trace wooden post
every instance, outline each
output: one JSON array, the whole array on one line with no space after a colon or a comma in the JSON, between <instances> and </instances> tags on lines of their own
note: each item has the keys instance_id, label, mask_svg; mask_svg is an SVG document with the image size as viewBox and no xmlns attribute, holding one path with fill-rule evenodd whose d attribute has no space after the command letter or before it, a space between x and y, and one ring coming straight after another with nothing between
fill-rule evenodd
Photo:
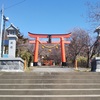
<instances>
[{"instance_id":1,"label":"wooden post","mask_svg":"<svg viewBox=\"0 0 100 100\"><path fill-rule=\"evenodd\" d=\"M26 70L27 64L26 60L24 60L24 70Z\"/></svg>"},{"instance_id":2,"label":"wooden post","mask_svg":"<svg viewBox=\"0 0 100 100\"><path fill-rule=\"evenodd\" d=\"M75 59L75 69L78 70L77 61L77 59Z\"/></svg>"}]
</instances>

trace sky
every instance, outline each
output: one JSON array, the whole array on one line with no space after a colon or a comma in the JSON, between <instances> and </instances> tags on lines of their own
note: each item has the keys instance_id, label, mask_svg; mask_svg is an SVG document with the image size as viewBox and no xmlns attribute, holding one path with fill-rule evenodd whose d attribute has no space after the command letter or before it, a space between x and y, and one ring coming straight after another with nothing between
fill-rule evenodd
<instances>
[{"instance_id":1,"label":"sky","mask_svg":"<svg viewBox=\"0 0 100 100\"><path fill-rule=\"evenodd\" d=\"M45 34L57 34L61 33L63 34L71 32L72 29L78 27L82 28L83 29L89 29L90 26L88 22L87 24L86 18L88 11L88 9L86 5L87 1L94 2L94 1L96 2L98 0L0 0L0 9L2 8L2 4L3 5L5 9L4 10L4 15L7 17L9 17L9 22L6 22L6 27L7 27L12 23L17 27L19 28L21 33L25 36L27 37L28 36L28 32L40 34L40 33ZM0 16L1 18L1 13Z\"/></svg>"}]
</instances>

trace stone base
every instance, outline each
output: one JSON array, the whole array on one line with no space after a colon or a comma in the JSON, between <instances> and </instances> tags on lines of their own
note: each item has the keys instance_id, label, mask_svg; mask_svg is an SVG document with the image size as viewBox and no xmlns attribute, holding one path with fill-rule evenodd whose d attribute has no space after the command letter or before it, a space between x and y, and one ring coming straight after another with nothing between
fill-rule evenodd
<instances>
[{"instance_id":1,"label":"stone base","mask_svg":"<svg viewBox=\"0 0 100 100\"><path fill-rule=\"evenodd\" d=\"M100 72L100 57L96 57L92 60L91 65L91 71L94 72Z\"/></svg>"},{"instance_id":2,"label":"stone base","mask_svg":"<svg viewBox=\"0 0 100 100\"><path fill-rule=\"evenodd\" d=\"M38 63L37 62L33 62L33 66L38 66Z\"/></svg>"},{"instance_id":3,"label":"stone base","mask_svg":"<svg viewBox=\"0 0 100 100\"><path fill-rule=\"evenodd\" d=\"M66 62L62 62L62 66L66 66Z\"/></svg>"},{"instance_id":4,"label":"stone base","mask_svg":"<svg viewBox=\"0 0 100 100\"><path fill-rule=\"evenodd\" d=\"M19 72L23 72L24 70L24 61L20 58L0 58L0 71L12 71L13 72L14 71Z\"/></svg>"},{"instance_id":5,"label":"stone base","mask_svg":"<svg viewBox=\"0 0 100 100\"><path fill-rule=\"evenodd\" d=\"M100 69L96 69L96 72L100 72Z\"/></svg>"}]
</instances>

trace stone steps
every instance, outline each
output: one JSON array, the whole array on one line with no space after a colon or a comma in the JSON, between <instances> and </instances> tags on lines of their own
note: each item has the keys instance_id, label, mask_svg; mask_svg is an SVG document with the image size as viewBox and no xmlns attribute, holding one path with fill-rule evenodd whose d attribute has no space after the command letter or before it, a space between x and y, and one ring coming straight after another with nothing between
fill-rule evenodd
<instances>
[{"instance_id":1,"label":"stone steps","mask_svg":"<svg viewBox=\"0 0 100 100\"><path fill-rule=\"evenodd\" d=\"M1 71L0 76L4 75L2 76L8 76L6 75L11 76L11 75L22 76L34 76L32 75L37 76L51 76L55 75L59 76L64 75L77 75L75 76L80 75L92 75L92 76L96 75L100 75L100 73L98 72L5 72L7 73L2 72Z\"/></svg>"},{"instance_id":2,"label":"stone steps","mask_svg":"<svg viewBox=\"0 0 100 100\"><path fill-rule=\"evenodd\" d=\"M100 100L100 77L99 79L100 73L94 72L77 72L59 73L36 73L32 72L28 73L23 73L15 72L17 73L11 72L1 72L0 75L0 100L57 100L55 99L60 100Z\"/></svg>"},{"instance_id":3,"label":"stone steps","mask_svg":"<svg viewBox=\"0 0 100 100\"><path fill-rule=\"evenodd\" d=\"M88 89L86 88L91 89L100 89L100 84L99 83L95 84L93 83L92 85L91 83L89 84L85 83L87 84L84 83L83 85L83 83L79 84L78 83L76 84L72 83L74 84L70 83L66 84L68 83L62 84L57 84L59 83L55 84L54 83L52 84L15 84L11 83L13 84L0 84L0 89Z\"/></svg>"},{"instance_id":4,"label":"stone steps","mask_svg":"<svg viewBox=\"0 0 100 100\"><path fill-rule=\"evenodd\" d=\"M26 75L20 75L22 76L18 75L19 76L15 75L14 76L12 75L3 75L5 76L0 76L0 79L58 79L56 78L63 79L90 79L88 78L92 79L96 79L95 78L99 79L100 77L99 75L52 75L48 76L50 75L46 76L48 75L44 76L40 76L32 75L24 76Z\"/></svg>"},{"instance_id":5,"label":"stone steps","mask_svg":"<svg viewBox=\"0 0 100 100\"><path fill-rule=\"evenodd\" d=\"M17 84L15 83L19 84L17 83L23 84L27 84L32 83L30 84L35 83L43 83L41 84L46 83L76 83L74 84L79 83L95 83L93 84L97 83L100 83L100 79L93 79L95 80L91 79L57 79L59 80L55 79L57 80L53 79L48 80L50 79L36 79L38 80L34 79L24 79L26 80L22 79L23 80L19 79L0 79L0 83L4 84L7 83L12 84L10 83Z\"/></svg>"},{"instance_id":6,"label":"stone steps","mask_svg":"<svg viewBox=\"0 0 100 100\"><path fill-rule=\"evenodd\" d=\"M91 95L95 95L93 94L99 95L100 93L100 89L0 89L0 95L7 95L5 94L10 95L88 95L86 94Z\"/></svg>"},{"instance_id":7,"label":"stone steps","mask_svg":"<svg viewBox=\"0 0 100 100\"><path fill-rule=\"evenodd\" d=\"M0 100L100 100L100 95L0 95Z\"/></svg>"}]
</instances>

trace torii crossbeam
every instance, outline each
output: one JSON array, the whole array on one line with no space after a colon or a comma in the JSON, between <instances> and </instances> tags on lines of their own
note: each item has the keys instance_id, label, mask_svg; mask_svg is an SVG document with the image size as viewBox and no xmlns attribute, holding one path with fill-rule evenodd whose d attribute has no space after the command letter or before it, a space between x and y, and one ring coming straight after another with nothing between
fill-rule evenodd
<instances>
[{"instance_id":1,"label":"torii crossbeam","mask_svg":"<svg viewBox=\"0 0 100 100\"><path fill-rule=\"evenodd\" d=\"M61 46L61 54L62 60L61 58L62 62L62 66L66 66L66 62L65 51L65 46L63 45L68 44L71 42L69 41L65 41L64 38L70 38L71 34L72 33L64 34L37 34L28 32L28 34L31 38L35 38L35 41L30 41L28 42L33 44L34 42L35 46L34 55L33 66L37 66L38 64L38 53L39 47L39 43L45 43L45 44L49 43L56 44L60 44ZM48 42L43 42L38 39L41 38L48 38ZM60 38L60 41L54 42L52 42L51 38Z\"/></svg>"}]
</instances>

